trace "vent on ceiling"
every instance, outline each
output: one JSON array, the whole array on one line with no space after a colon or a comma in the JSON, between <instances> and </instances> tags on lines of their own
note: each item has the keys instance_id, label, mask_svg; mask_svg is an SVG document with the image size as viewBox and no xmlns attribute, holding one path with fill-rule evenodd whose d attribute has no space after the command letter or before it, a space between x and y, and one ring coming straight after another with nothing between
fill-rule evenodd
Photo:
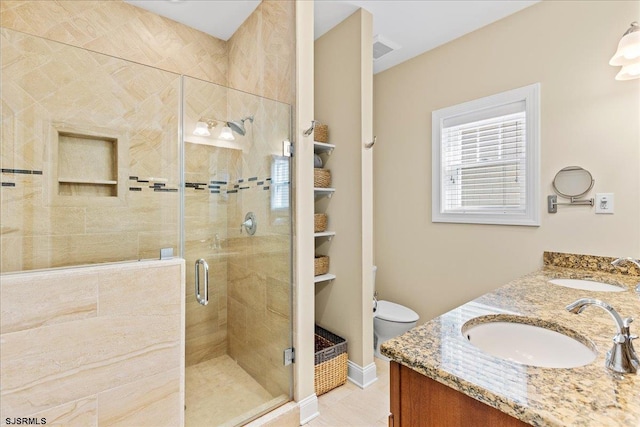
<instances>
[{"instance_id":1,"label":"vent on ceiling","mask_svg":"<svg viewBox=\"0 0 640 427\"><path fill-rule=\"evenodd\" d=\"M376 35L373 39L373 59L377 60L391 52L400 48L401 46L391 41L380 35Z\"/></svg>"}]
</instances>

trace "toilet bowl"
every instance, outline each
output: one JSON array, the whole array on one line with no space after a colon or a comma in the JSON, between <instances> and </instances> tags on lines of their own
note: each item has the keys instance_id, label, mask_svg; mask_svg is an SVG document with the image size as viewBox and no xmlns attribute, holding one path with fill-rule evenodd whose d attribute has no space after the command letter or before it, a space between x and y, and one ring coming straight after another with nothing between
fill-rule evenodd
<instances>
[{"instance_id":1,"label":"toilet bowl","mask_svg":"<svg viewBox=\"0 0 640 427\"><path fill-rule=\"evenodd\" d=\"M374 311L373 315L374 325L374 356L386 361L390 360L380 353L380 345L386 341L402 334L415 327L419 318L418 314L407 307L388 301L381 300L374 303ZM375 289L375 276L377 268L375 265L373 269L374 291Z\"/></svg>"}]
</instances>

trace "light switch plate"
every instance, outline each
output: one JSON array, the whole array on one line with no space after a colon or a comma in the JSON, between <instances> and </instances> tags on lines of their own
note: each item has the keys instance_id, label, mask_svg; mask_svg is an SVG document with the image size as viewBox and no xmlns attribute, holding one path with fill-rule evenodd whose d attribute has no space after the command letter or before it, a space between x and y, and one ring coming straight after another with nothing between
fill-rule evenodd
<instances>
[{"instance_id":1,"label":"light switch plate","mask_svg":"<svg viewBox=\"0 0 640 427\"><path fill-rule=\"evenodd\" d=\"M596 193L595 202L595 214L614 214L614 193Z\"/></svg>"}]
</instances>

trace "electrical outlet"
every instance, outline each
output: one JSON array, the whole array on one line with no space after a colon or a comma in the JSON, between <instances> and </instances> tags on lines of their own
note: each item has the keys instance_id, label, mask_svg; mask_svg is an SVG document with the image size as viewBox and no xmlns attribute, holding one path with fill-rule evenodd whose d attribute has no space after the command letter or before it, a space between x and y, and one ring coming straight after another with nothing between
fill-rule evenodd
<instances>
[{"instance_id":1,"label":"electrical outlet","mask_svg":"<svg viewBox=\"0 0 640 427\"><path fill-rule=\"evenodd\" d=\"M614 214L614 193L596 193L595 200L595 214Z\"/></svg>"}]
</instances>

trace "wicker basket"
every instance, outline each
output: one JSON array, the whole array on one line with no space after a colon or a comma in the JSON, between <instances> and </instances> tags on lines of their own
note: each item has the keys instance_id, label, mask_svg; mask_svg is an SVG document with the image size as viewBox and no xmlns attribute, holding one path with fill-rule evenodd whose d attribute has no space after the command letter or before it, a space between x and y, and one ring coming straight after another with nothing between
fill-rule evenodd
<instances>
[{"instance_id":1,"label":"wicker basket","mask_svg":"<svg viewBox=\"0 0 640 427\"><path fill-rule=\"evenodd\" d=\"M347 364L348 356L346 339L340 337L316 325L315 326L315 361L314 374L315 392L317 396L325 393L330 390L346 383L347 379Z\"/></svg>"},{"instance_id":2,"label":"wicker basket","mask_svg":"<svg viewBox=\"0 0 640 427\"><path fill-rule=\"evenodd\" d=\"M329 269L329 257L327 256L316 256L314 262L314 274L315 276L322 275L327 273Z\"/></svg>"},{"instance_id":3,"label":"wicker basket","mask_svg":"<svg viewBox=\"0 0 640 427\"><path fill-rule=\"evenodd\" d=\"M328 141L328 126L323 124L316 123L314 130L314 141L325 143L329 142Z\"/></svg>"},{"instance_id":4,"label":"wicker basket","mask_svg":"<svg viewBox=\"0 0 640 427\"><path fill-rule=\"evenodd\" d=\"M318 213L320 214L314 214L314 233L323 232L327 229L327 215L323 213Z\"/></svg>"},{"instance_id":5,"label":"wicker basket","mask_svg":"<svg viewBox=\"0 0 640 427\"><path fill-rule=\"evenodd\" d=\"M331 183L331 174L329 170L318 168L314 168L314 187L319 188L325 188L330 187Z\"/></svg>"}]
</instances>

